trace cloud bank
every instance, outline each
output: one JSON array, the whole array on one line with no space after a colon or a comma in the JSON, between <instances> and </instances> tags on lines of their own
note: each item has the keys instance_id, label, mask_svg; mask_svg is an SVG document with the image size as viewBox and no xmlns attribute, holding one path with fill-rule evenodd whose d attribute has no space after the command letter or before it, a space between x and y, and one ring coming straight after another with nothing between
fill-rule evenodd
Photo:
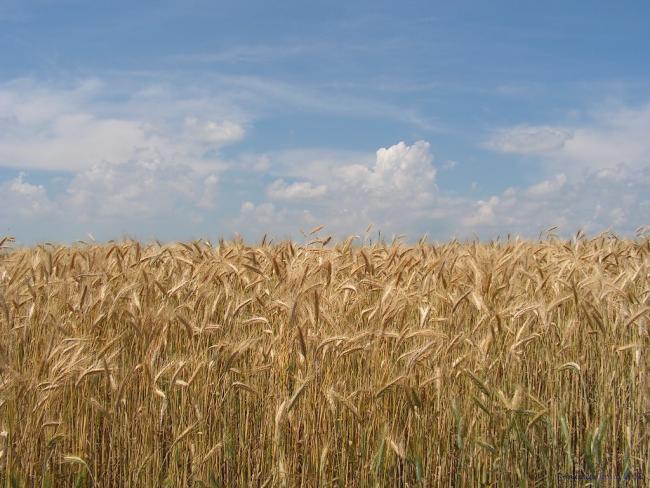
<instances>
[{"instance_id":1,"label":"cloud bank","mask_svg":"<svg viewBox=\"0 0 650 488\"><path fill-rule=\"evenodd\" d=\"M48 238L71 241L90 232L105 240L127 233L143 238L158 235L176 239L237 233L253 238L266 232L276 236L298 236L298 229L323 223L337 236L362 233L369 223L386 235L403 233L415 238L425 233L443 238L476 234L486 238L511 233L534 236L542 229L557 225L569 233L581 228L592 233L607 229L629 234L647 222L650 206L647 189L650 185L650 106L615 108L592 113L588 121L581 124L516 125L495 130L484 146L495 153L524 158L544 177L525 186L514 176L499 193L478 195L468 180L466 192L450 191L438 177L463 167L463 160L445 159L437 164L431 142L395 140L373 152L304 148L271 152L227 150L246 143L257 117L232 94L224 99L201 90L182 92L167 85L147 84L116 93L105 81L91 79L60 87L44 86L27 79L0 85L0 191L5 203L0 209L0 234L11 233L26 241ZM258 88L258 94L277 91L277 87ZM276 101L290 96L281 89Z\"/></svg>"}]
</instances>

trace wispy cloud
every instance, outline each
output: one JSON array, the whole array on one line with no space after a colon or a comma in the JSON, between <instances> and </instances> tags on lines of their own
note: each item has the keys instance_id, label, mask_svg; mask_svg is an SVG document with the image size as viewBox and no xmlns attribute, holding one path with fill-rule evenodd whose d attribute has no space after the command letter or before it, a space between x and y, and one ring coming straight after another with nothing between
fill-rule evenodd
<instances>
[{"instance_id":1,"label":"wispy cloud","mask_svg":"<svg viewBox=\"0 0 650 488\"><path fill-rule=\"evenodd\" d=\"M224 63L228 64L251 63L267 63L302 55L312 54L316 52L320 52L328 47L322 44L302 43L297 43L277 45L260 44L256 45L242 45L230 47L217 51L187 54L174 56L171 60L189 63L212 64Z\"/></svg>"},{"instance_id":2,"label":"wispy cloud","mask_svg":"<svg viewBox=\"0 0 650 488\"><path fill-rule=\"evenodd\" d=\"M229 76L223 75L215 79L229 90L232 97L249 108L254 104L259 108L271 108L275 111L283 111L299 109L315 113L328 114L333 114L357 119L362 118L381 118L395 122L401 122L426 131L438 131L442 128L440 122L430 117L424 116L412 107L387 102L378 97L364 96L343 92L338 89L328 89L324 86L311 86L303 84L294 84L283 81L252 76Z\"/></svg>"}]
</instances>

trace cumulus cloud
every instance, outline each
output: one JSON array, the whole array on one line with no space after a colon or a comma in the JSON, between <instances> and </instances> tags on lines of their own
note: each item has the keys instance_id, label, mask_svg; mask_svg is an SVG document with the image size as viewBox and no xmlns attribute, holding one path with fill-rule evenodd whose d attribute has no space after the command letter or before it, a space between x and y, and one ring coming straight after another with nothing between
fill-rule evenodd
<instances>
[{"instance_id":1,"label":"cumulus cloud","mask_svg":"<svg viewBox=\"0 0 650 488\"><path fill-rule=\"evenodd\" d=\"M527 190L528 195L540 196L549 195L554 193L563 188L567 180L566 175L562 173L557 175L553 179L545 180L531 186Z\"/></svg>"},{"instance_id":2,"label":"cumulus cloud","mask_svg":"<svg viewBox=\"0 0 650 488\"><path fill-rule=\"evenodd\" d=\"M255 223L271 224L282 220L286 212L282 211L278 212L274 204L267 202L257 205L249 201L245 201L241 207L241 214L248 219L254 219Z\"/></svg>"},{"instance_id":3,"label":"cumulus cloud","mask_svg":"<svg viewBox=\"0 0 650 488\"><path fill-rule=\"evenodd\" d=\"M115 95L99 80L89 80L61 88L44 87L27 80L20 80L0 85L0 165L25 169L80 171L99 163L120 164L133 159L143 150L153 150L199 169L210 165L205 156L207 150L215 151L226 145L240 141L245 135L244 124L200 107L196 100L186 100L181 103L163 90L148 91L144 89L133 94L120 94L119 100L107 105L103 98ZM201 115L187 114L187 110L202 110ZM160 106L168 106L166 113Z\"/></svg>"},{"instance_id":4,"label":"cumulus cloud","mask_svg":"<svg viewBox=\"0 0 650 488\"><path fill-rule=\"evenodd\" d=\"M152 237L173 236L173 229L203 222L206 216L218 209L217 203L219 178L215 175L205 175L197 172L187 165L166 162L142 156L119 165L98 163L69 177L56 177L62 190L48 195L45 185L30 183L28 175L21 173L16 177L0 183L0 193L4 199L0 209L1 233L16 232L19 239L25 239L25 235L41 236L39 238L68 240L83 236L90 230L104 238L116 238L118 232L127 232L142 236L145 231Z\"/></svg>"},{"instance_id":5,"label":"cumulus cloud","mask_svg":"<svg viewBox=\"0 0 650 488\"><path fill-rule=\"evenodd\" d=\"M480 200L475 204L476 210L472 215L467 216L462 219L462 223L467 227L469 227L494 224L497 218L495 211L500 205L501 207L506 206L498 196L493 196L486 200Z\"/></svg>"},{"instance_id":6,"label":"cumulus cloud","mask_svg":"<svg viewBox=\"0 0 650 488\"><path fill-rule=\"evenodd\" d=\"M185 119L185 127L188 139L202 143L208 146L217 147L239 141L243 139L245 134L244 128L241 124L228 120L219 122L198 120L196 117L189 117Z\"/></svg>"},{"instance_id":7,"label":"cumulus cloud","mask_svg":"<svg viewBox=\"0 0 650 488\"><path fill-rule=\"evenodd\" d=\"M214 187L217 181L211 176L205 178L184 165L168 163L155 159L137 159L120 165L112 165L108 163L100 163L76 174L67 187L66 194L59 199L59 204L68 209L74 209L77 217L83 221L90 221L97 218L120 219L149 219L160 216L169 216L181 214L184 209L194 206L211 208L214 204Z\"/></svg>"},{"instance_id":8,"label":"cumulus cloud","mask_svg":"<svg viewBox=\"0 0 650 488\"><path fill-rule=\"evenodd\" d=\"M267 155L270 167L305 184L302 188L314 189L327 184L327 194L313 202L274 198L276 205L266 202L247 202L241 209L241 222L254 222L272 232L294 232L302 218L300 210L307 211L314 222L329 224L329 230L339 236L361 233L370 222L385 235L400 233L416 236L426 232L447 235L470 236L476 233L485 238L510 233L534 237L543 229L558 225L564 232L571 233L580 228L588 232L597 232L608 229L630 234L647 221L650 199L645 195L650 184L650 166L616 165L603 169L595 168L579 174L556 172L528 186L518 185L510 186L500 193L474 198L473 193L455 194L437 186L433 155L429 143L420 141L410 145L403 142L378 150L372 159L366 155L317 153ZM281 177L270 186L285 191L290 185Z\"/></svg>"},{"instance_id":9,"label":"cumulus cloud","mask_svg":"<svg viewBox=\"0 0 650 488\"><path fill-rule=\"evenodd\" d=\"M650 198L646 195L650 182L650 167L638 169L628 166L619 166L617 174L626 176L611 180L601 171L591 171L587 175L570 180L562 173L551 179L542 181L527 188L510 188L498 195L466 205L465 216L460 220L464 229L490 234L512 232L533 235L543 229L558 225L565 233L580 228L590 233L608 230L631 234L641 225L647 223L647 216L650 209Z\"/></svg>"},{"instance_id":10,"label":"cumulus cloud","mask_svg":"<svg viewBox=\"0 0 650 488\"><path fill-rule=\"evenodd\" d=\"M312 214L309 210L286 206L278 207L273 203L269 202L264 202L257 204L250 201L246 201L241 204L240 214L233 219L231 223L232 227L238 232L243 230L251 234L259 236L264 233L269 233L276 238L288 236L295 233L300 226L313 225L315 220Z\"/></svg>"},{"instance_id":11,"label":"cumulus cloud","mask_svg":"<svg viewBox=\"0 0 650 488\"><path fill-rule=\"evenodd\" d=\"M412 188L422 178L426 181L431 182L435 179L436 169L432 166L433 156L430 152L430 143L423 141L417 141L411 146L407 146L403 141L387 148L381 148L377 150L375 164L370 168L363 165L351 165L342 167L340 171L341 176L347 183L359 186L369 191L385 192L394 190L401 191Z\"/></svg>"},{"instance_id":12,"label":"cumulus cloud","mask_svg":"<svg viewBox=\"0 0 650 488\"><path fill-rule=\"evenodd\" d=\"M282 179L277 179L267 187L267 196L272 199L283 200L289 201L294 200L312 199L324 196L327 192L327 186L323 184L319 185L315 185L310 182L296 182L288 184Z\"/></svg>"},{"instance_id":13,"label":"cumulus cloud","mask_svg":"<svg viewBox=\"0 0 650 488\"><path fill-rule=\"evenodd\" d=\"M513 190L509 198L504 195L495 195L488 199L475 202L472 211L461 220L465 226L487 229L527 229L532 232L534 227L559 225L567 230L578 228L586 230L610 229L620 232L633 233L638 226L646 225L650 201L646 195L650 179L650 104L635 107L611 106L590 112L582 123L569 125L515 126L497 131L488 142L487 146L500 152L531 157L540 170L554 175L524 189Z\"/></svg>"},{"instance_id":14,"label":"cumulus cloud","mask_svg":"<svg viewBox=\"0 0 650 488\"><path fill-rule=\"evenodd\" d=\"M214 209L216 206L216 200L218 196L218 188L219 178L215 174L210 174L204 179L203 184L203 190L202 195L200 199L197 203L198 207L206 209Z\"/></svg>"},{"instance_id":15,"label":"cumulus cloud","mask_svg":"<svg viewBox=\"0 0 650 488\"><path fill-rule=\"evenodd\" d=\"M430 150L430 143L423 141L417 141L410 147L403 141L387 148L377 149L375 163L371 166L356 164L342 166L338 171L338 175L345 185L361 190L377 198L376 204L390 203L394 200L409 196L408 201L420 205L430 202L436 189L435 184L436 169L433 165L433 156Z\"/></svg>"},{"instance_id":16,"label":"cumulus cloud","mask_svg":"<svg viewBox=\"0 0 650 488\"><path fill-rule=\"evenodd\" d=\"M36 217L41 217L52 213L54 207L51 202L43 185L35 185L28 182L25 172L21 172L18 176L10 180L4 182L0 182L0 195L2 195L3 203L0 207L0 214L7 218L17 216L28 219Z\"/></svg>"},{"instance_id":17,"label":"cumulus cloud","mask_svg":"<svg viewBox=\"0 0 650 488\"><path fill-rule=\"evenodd\" d=\"M266 159L272 171L278 172L278 177L266 189L266 197L282 207L273 206L274 218L274 231L295 232L299 222L310 223L319 222L332 223L331 229L342 235L359 232L372 222L380 228L402 229L406 231L414 231L413 225L424 216L432 216L431 208L437 198L436 175L430 144L425 141L418 141L410 145L402 142L377 150L375 154L329 151L294 151L267 155ZM252 218L253 207L258 214L271 208L262 206L269 202L249 203L241 209L241 217ZM267 217L266 222L272 221Z\"/></svg>"},{"instance_id":18,"label":"cumulus cloud","mask_svg":"<svg viewBox=\"0 0 650 488\"><path fill-rule=\"evenodd\" d=\"M154 134L148 134L142 124L128 120L100 119L86 113L61 113L52 116L47 122L32 122L15 117L15 122L10 129L5 128L0 136L0 165L30 169L61 170L76 170L105 160L119 162L128 159L136 148L156 143Z\"/></svg>"},{"instance_id":19,"label":"cumulus cloud","mask_svg":"<svg viewBox=\"0 0 650 488\"><path fill-rule=\"evenodd\" d=\"M121 92L97 79L90 79L65 86L42 85L29 80L21 80L0 84L0 167L13 167L43 174L54 171L59 174L57 188L49 196L45 186L29 184L23 172L13 180L0 182L0 188L11 209L10 224L15 224L18 217L35 219L47 214L72 226L92 223L106 227L138 229L160 218L182 218L184 222L200 222L204 213L217 211L220 175L228 166L219 155L219 149L244 139L245 121L236 117L230 118L219 106L197 96L185 97L154 85Z\"/></svg>"}]
</instances>

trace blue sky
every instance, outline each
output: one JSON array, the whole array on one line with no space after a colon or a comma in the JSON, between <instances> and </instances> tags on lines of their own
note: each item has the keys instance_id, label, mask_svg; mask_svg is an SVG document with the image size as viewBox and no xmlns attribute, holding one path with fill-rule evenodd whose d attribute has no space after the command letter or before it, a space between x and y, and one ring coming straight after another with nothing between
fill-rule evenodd
<instances>
[{"instance_id":1,"label":"blue sky","mask_svg":"<svg viewBox=\"0 0 650 488\"><path fill-rule=\"evenodd\" d=\"M387 236L401 233L414 240L425 233L437 240L477 235L486 239L510 233L531 237L556 224L566 236L581 228L591 234L605 230L633 236L650 214L650 43L648 2L573 2L410 2L112 1L0 0L0 189L4 202L0 210L0 234L9 234L26 243L86 239L89 233L101 240L131 237L168 240L239 235L252 240L267 232L279 239L322 224L337 236L363 233L369 224Z\"/></svg>"}]
</instances>

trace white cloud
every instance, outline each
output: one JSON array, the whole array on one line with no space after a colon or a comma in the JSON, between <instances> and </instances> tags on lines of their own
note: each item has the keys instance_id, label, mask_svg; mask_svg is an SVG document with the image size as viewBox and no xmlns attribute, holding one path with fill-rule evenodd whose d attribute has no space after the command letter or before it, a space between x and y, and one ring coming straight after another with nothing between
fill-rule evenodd
<instances>
[{"instance_id":1,"label":"white cloud","mask_svg":"<svg viewBox=\"0 0 650 488\"><path fill-rule=\"evenodd\" d=\"M238 87L233 84L222 98L200 90L184 92L165 84L131 85L115 91L101 80L91 79L69 87L46 87L24 80L0 85L0 165L33 170L59 170L57 183L46 183L42 174L36 182L24 173L0 183L4 204L0 209L3 225L29 233L29 225L43 229L42 234L69 223L108 229L139 229L145 224L152 235L168 229L199 223L216 221L219 229L269 231L273 236L296 234L299 228L324 223L335 235L360 234L370 222L384 233L468 235L475 231L484 236L512 232L535 235L540 229L558 224L569 232L581 227L588 231L611 227L622 232L631 232L648 221L650 201L645 195L650 184L650 106L594 113L590 124L518 126L495 133L488 146L501 152L526 155L543 175L533 186L517 185L492 195L481 194L482 181L475 184L464 196L439 188L431 145L426 141L402 142L370 152L304 149L257 154L247 153L224 162L220 149L244 139L251 120L244 110L238 111L226 99L254 104L268 94L272 100L267 106L284 102L318 111L327 111L307 92L291 93L289 85L254 83ZM218 204L246 200L239 209ZM454 160L443 160L442 169L454 168Z\"/></svg>"},{"instance_id":2,"label":"white cloud","mask_svg":"<svg viewBox=\"0 0 650 488\"><path fill-rule=\"evenodd\" d=\"M619 166L617 179L604 178L601 171L593 171L583 176L570 179L563 174L556 175L553 179L542 181L525 189L510 188L502 193L466 206L466 214L461 222L466 231L480 231L484 233L507 232L517 232L531 236L544 229L557 225L565 232L572 233L578 228L594 233L609 229L632 235L639 226L646 224L650 200L646 195L650 182L650 167L638 169L627 166Z\"/></svg>"},{"instance_id":3,"label":"white cloud","mask_svg":"<svg viewBox=\"0 0 650 488\"><path fill-rule=\"evenodd\" d=\"M638 107L616 107L590 112L590 121L572 126L517 126L500 130L487 143L488 147L501 152L526 155L539 157L544 165L553 170L561 169L568 175L576 175L594 170L612 168L621 163L631 168L641 168L650 166L650 104Z\"/></svg>"},{"instance_id":4,"label":"white cloud","mask_svg":"<svg viewBox=\"0 0 650 488\"><path fill-rule=\"evenodd\" d=\"M186 135L189 140L194 140L209 146L217 147L239 141L243 139L245 134L244 128L241 124L228 120L219 122L209 121L201 121L194 117L186 117L185 124Z\"/></svg>"},{"instance_id":5,"label":"white cloud","mask_svg":"<svg viewBox=\"0 0 650 488\"><path fill-rule=\"evenodd\" d=\"M282 179L277 179L267 187L267 196L272 199L283 200L289 201L293 200L312 199L324 196L327 192L327 186L323 184L319 185L315 185L310 182L297 182L288 184Z\"/></svg>"},{"instance_id":6,"label":"white cloud","mask_svg":"<svg viewBox=\"0 0 650 488\"><path fill-rule=\"evenodd\" d=\"M300 228L315 225L315 218L309 210L288 206L279 207L269 201L256 204L250 201L244 201L241 206L239 215L232 219L229 223L232 229L238 233L245 232L252 238L259 238L264 233L277 240L295 236Z\"/></svg>"},{"instance_id":7,"label":"white cloud","mask_svg":"<svg viewBox=\"0 0 650 488\"><path fill-rule=\"evenodd\" d=\"M123 92L99 80L90 79L65 87L43 86L29 80L18 80L0 85L0 167L13 167L34 172L39 170L62 172L64 176L58 176L57 191L48 196L44 185L30 185L22 173L18 178L0 183L11 212L9 222L15 229L17 216L35 219L53 214L71 228L91 223L108 228L139 228L158 219L180 219L184 222L200 222L203 214L217 209L220 175L228 165L217 155L220 148L239 141L245 136L244 119L229 118L218 103L214 104L200 94L184 98L156 85Z\"/></svg>"},{"instance_id":8,"label":"white cloud","mask_svg":"<svg viewBox=\"0 0 650 488\"><path fill-rule=\"evenodd\" d=\"M479 200L476 204L477 209L475 214L464 218L462 222L466 226L473 226L489 224L493 224L496 220L495 209L499 204L501 200L498 196L492 196L487 201Z\"/></svg>"},{"instance_id":9,"label":"white cloud","mask_svg":"<svg viewBox=\"0 0 650 488\"><path fill-rule=\"evenodd\" d=\"M118 100L107 105L105 97L117 96L102 81L90 79L64 88L46 88L28 80L20 80L0 85L0 166L28 169L79 171L104 162L119 165L135 158L143 150L157 151L170 160L181 161L198 169L210 167L211 161L206 161L205 154L208 150L215 151L226 145L240 141L245 135L244 125L239 121L205 108L212 106L209 101L191 100L180 101L159 88L148 91L144 89L134 94L119 94Z\"/></svg>"},{"instance_id":10,"label":"white cloud","mask_svg":"<svg viewBox=\"0 0 650 488\"><path fill-rule=\"evenodd\" d=\"M247 107L255 107L258 111L271 109L276 110L297 109L313 113L330 114L358 118L380 118L405 123L426 131L440 130L439 123L422 116L417 110L401 105L389 103L377 97L353 95L345 92L340 86L329 87L324 85L314 87L292 84L276 80L251 76L224 76L217 77L214 81L227 88L231 97L239 101Z\"/></svg>"},{"instance_id":11,"label":"white cloud","mask_svg":"<svg viewBox=\"0 0 650 488\"><path fill-rule=\"evenodd\" d=\"M437 194L435 182L436 171L429 142L418 141L411 145L401 142L386 148L381 148L373 154L327 151L295 151L267 155L271 170L280 176L267 189L267 196L270 200L287 202L288 207L273 208L273 221L277 232L297 232L299 222L317 222L332 223L330 229L340 235L360 232L371 222L379 228L412 231L418 220L432 215L431 207L435 205ZM253 209L258 213L268 212L271 207L261 207L264 203L252 207L249 201L246 207L242 207L241 217L251 218ZM289 184L285 178L291 178L294 182ZM272 221L267 214L265 222Z\"/></svg>"},{"instance_id":12,"label":"white cloud","mask_svg":"<svg viewBox=\"0 0 650 488\"><path fill-rule=\"evenodd\" d=\"M216 206L216 199L218 195L218 187L219 179L216 175L212 174L204 179L203 186L203 193L200 199L197 204L199 208L210 209L214 209Z\"/></svg>"},{"instance_id":13,"label":"white cloud","mask_svg":"<svg viewBox=\"0 0 650 488\"><path fill-rule=\"evenodd\" d=\"M153 142L145 133L142 126L134 122L119 120L98 120L90 115L79 114L75 115L64 115L53 120L50 127L40 130L33 128L25 130L20 134L7 134L0 136L0 165L32 169L65 170L80 169L102 161L110 161L118 163L128 159L138 147L145 146Z\"/></svg>"},{"instance_id":14,"label":"white cloud","mask_svg":"<svg viewBox=\"0 0 650 488\"><path fill-rule=\"evenodd\" d=\"M437 189L435 182L436 172L429 143L421 140L411 145L401 142L386 148L381 148L374 153L313 149L301 149L254 155L249 154L238 160L242 166L253 171L265 171L276 177L270 188L284 190L291 185L286 181L293 181L301 184L294 187L309 194L325 193L327 200L354 208L406 204L411 207L423 206L435 196Z\"/></svg>"},{"instance_id":15,"label":"white cloud","mask_svg":"<svg viewBox=\"0 0 650 488\"><path fill-rule=\"evenodd\" d=\"M26 181L26 174L22 171L16 178L4 182L0 182L0 192L3 202L0 206L0 215L4 215L7 218L18 216L22 218L32 218L45 216L53 212L54 208L43 185L34 185Z\"/></svg>"},{"instance_id":16,"label":"white cloud","mask_svg":"<svg viewBox=\"0 0 650 488\"><path fill-rule=\"evenodd\" d=\"M650 104L636 107L611 106L589 113L587 121L577 124L532 126L526 125L502 129L494 134L487 145L496 151L535 157L535 163L544 171L555 175L525 189L515 189L510 198L516 201L515 205L505 206L504 195L497 195L488 200L475 203L473 210L463 221L464 226L488 229L526 229L529 233L546 226L559 225L568 233L580 227L586 231L610 230L631 234L641 225L646 225L650 199L646 196L650 180Z\"/></svg>"},{"instance_id":17,"label":"white cloud","mask_svg":"<svg viewBox=\"0 0 650 488\"><path fill-rule=\"evenodd\" d=\"M370 152L316 149L309 149L299 148L256 155L248 154L240 158L241 165L254 170L267 171L277 177L296 180L307 180L321 184L332 185L343 183L338 175L339 168L350 165L359 164L370 166L374 164L376 155Z\"/></svg>"},{"instance_id":18,"label":"white cloud","mask_svg":"<svg viewBox=\"0 0 650 488\"><path fill-rule=\"evenodd\" d=\"M319 47L323 49L330 46L309 45L301 44L288 44L275 46L265 45L245 45L235 46L219 51L180 56L178 57L179 61L202 63L260 63L269 62L302 54L312 51Z\"/></svg>"},{"instance_id":19,"label":"white cloud","mask_svg":"<svg viewBox=\"0 0 650 488\"><path fill-rule=\"evenodd\" d=\"M67 187L65 195L60 196L57 203L63 208L71 210L82 221L91 221L95 219L139 219L143 220L166 216L169 217L182 215L184 211L191 207L213 208L217 181L215 176L211 175L206 178L185 165L170 163L155 157L148 157L143 154L139 158L120 165L112 165L108 163L98 163L83 171L76 173Z\"/></svg>"},{"instance_id":20,"label":"white cloud","mask_svg":"<svg viewBox=\"0 0 650 488\"><path fill-rule=\"evenodd\" d=\"M456 195L437 187L435 169L429 144L421 141L409 146L403 142L378 150L373 160L369 155L317 152L303 152L268 155L271 170L309 184L306 188L316 188L320 185L327 185L326 197L310 203L309 214L314 222L328 224L328 230L336 235L361 234L370 222L385 235L404 233L413 237L426 232L447 235L470 236L475 232L484 238L510 233L536 237L541 230L557 225L569 235L579 228L591 233L608 229L632 235L637 227L646 223L650 200L645 194L650 186L650 167L638 168L624 164L605 170L599 169L576 175L557 173L528 186L510 186L500 193L472 199L471 194ZM264 223L278 233L295 233L301 222L300 206L285 199L287 206L279 208L267 202L256 204L249 202L243 205L239 223L250 222ZM273 184L280 190L289 186L281 177Z\"/></svg>"},{"instance_id":21,"label":"white cloud","mask_svg":"<svg viewBox=\"0 0 650 488\"><path fill-rule=\"evenodd\" d=\"M259 224L271 224L283 221L287 211L278 211L273 203L266 202L256 205L249 201L247 201L242 204L241 215L247 218L248 220L253 219L254 223Z\"/></svg>"},{"instance_id":22,"label":"white cloud","mask_svg":"<svg viewBox=\"0 0 650 488\"><path fill-rule=\"evenodd\" d=\"M560 173L553 178L549 180L545 180L538 183L529 187L527 191L529 195L539 196L548 195L556 192L561 189L565 184L567 180L566 175Z\"/></svg>"},{"instance_id":23,"label":"white cloud","mask_svg":"<svg viewBox=\"0 0 650 488\"><path fill-rule=\"evenodd\" d=\"M572 131L566 128L546 126L531 126L523 125L497 131L493 136L488 143L488 147L504 153L527 154L543 154L562 149L565 145L573 136Z\"/></svg>"},{"instance_id":24,"label":"white cloud","mask_svg":"<svg viewBox=\"0 0 650 488\"><path fill-rule=\"evenodd\" d=\"M448 160L442 165L442 169L445 170L450 170L454 168L458 165L458 161L452 160Z\"/></svg>"},{"instance_id":25,"label":"white cloud","mask_svg":"<svg viewBox=\"0 0 650 488\"><path fill-rule=\"evenodd\" d=\"M420 205L430 202L436 189L435 184L436 169L433 165L433 156L430 151L430 143L423 141L417 141L411 146L407 146L403 141L387 148L380 148L376 153L375 164L369 167L361 164L342 166L338 171L338 176L347 186L362 190L378 198L377 204L390 203L397 199L408 196L410 202Z\"/></svg>"}]
</instances>

